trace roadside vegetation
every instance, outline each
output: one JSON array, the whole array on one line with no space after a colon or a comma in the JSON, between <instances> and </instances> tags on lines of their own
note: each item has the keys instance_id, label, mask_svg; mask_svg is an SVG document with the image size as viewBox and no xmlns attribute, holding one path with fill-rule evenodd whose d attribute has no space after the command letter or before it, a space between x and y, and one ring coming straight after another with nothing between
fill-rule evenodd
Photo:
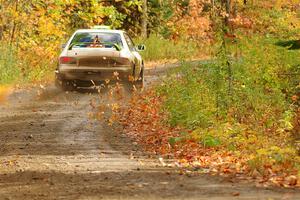
<instances>
[{"instance_id":1,"label":"roadside vegetation","mask_svg":"<svg viewBox=\"0 0 300 200\"><path fill-rule=\"evenodd\" d=\"M139 38L135 40L137 44L144 44L146 47L145 51L141 53L146 62L149 61L170 60L175 59L179 61L180 60L186 60L194 58L199 58L204 55L205 55L206 52L199 52L199 48L202 48L194 41L189 40L185 39L182 39L182 38L175 41L163 38L162 36L154 35L150 35L148 38L144 39Z\"/></svg>"},{"instance_id":2,"label":"roadside vegetation","mask_svg":"<svg viewBox=\"0 0 300 200\"><path fill-rule=\"evenodd\" d=\"M0 53L1 51L0 58L0 75L1 79L0 80L0 84L10 83L16 79L15 77L19 77L20 75L20 70L17 65L17 60L15 56L15 50L12 48L8 46L8 48L2 41L0 48Z\"/></svg>"},{"instance_id":3,"label":"roadside vegetation","mask_svg":"<svg viewBox=\"0 0 300 200\"><path fill-rule=\"evenodd\" d=\"M180 70L171 75L164 84L158 87L159 96L163 96L163 110L169 114L167 121L172 127L178 126L188 130L189 134L172 138L169 140L175 144L190 140L200 144L204 148L211 148L218 151L227 151L236 156L248 157L247 164L251 171L258 171L262 176L273 175L275 171L294 172L300 171L299 142L299 130L294 122L298 106L299 79L295 80L300 71L299 62L295 58L300 56L298 51L289 51L281 47L274 47L274 40L254 36L250 39L241 37L241 58L225 60L223 56L217 58L215 62L193 66L184 63ZM228 61L232 71L228 71Z\"/></svg>"},{"instance_id":4,"label":"roadside vegetation","mask_svg":"<svg viewBox=\"0 0 300 200\"><path fill-rule=\"evenodd\" d=\"M300 187L300 181L299 110L300 79L299 46L299 26L298 17L291 7L273 7L265 2L238 9L236 17L232 17L230 25L227 25L213 14L212 21L215 39L212 48L212 60L208 62L200 62L196 64L182 62L181 67L172 71L162 83L147 91L143 94L132 99L129 108L122 111L120 120L129 136L135 139L149 151L166 158L173 157L177 158L180 165L188 166L203 172L233 177L240 179L254 179L258 184L266 186L271 185L290 187Z\"/></svg>"}]
</instances>

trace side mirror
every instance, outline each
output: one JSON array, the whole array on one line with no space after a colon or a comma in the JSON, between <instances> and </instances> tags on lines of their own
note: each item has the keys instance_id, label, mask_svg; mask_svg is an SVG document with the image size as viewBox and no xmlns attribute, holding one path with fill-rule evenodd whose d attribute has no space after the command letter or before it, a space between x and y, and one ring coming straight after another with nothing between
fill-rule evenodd
<instances>
[{"instance_id":1,"label":"side mirror","mask_svg":"<svg viewBox=\"0 0 300 200\"><path fill-rule=\"evenodd\" d=\"M66 46L66 44L62 44L61 47L63 50Z\"/></svg>"},{"instance_id":2,"label":"side mirror","mask_svg":"<svg viewBox=\"0 0 300 200\"><path fill-rule=\"evenodd\" d=\"M121 51L122 49L119 45L115 43L114 45L113 43L114 48L118 51Z\"/></svg>"},{"instance_id":3,"label":"side mirror","mask_svg":"<svg viewBox=\"0 0 300 200\"><path fill-rule=\"evenodd\" d=\"M142 44L141 44L137 46L137 50L140 51L145 51L146 50L146 46Z\"/></svg>"}]
</instances>

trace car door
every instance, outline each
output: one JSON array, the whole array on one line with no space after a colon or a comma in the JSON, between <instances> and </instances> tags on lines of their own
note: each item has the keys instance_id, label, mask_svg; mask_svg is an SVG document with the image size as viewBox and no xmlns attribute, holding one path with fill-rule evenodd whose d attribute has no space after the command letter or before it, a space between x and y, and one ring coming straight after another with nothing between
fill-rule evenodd
<instances>
[{"instance_id":1,"label":"car door","mask_svg":"<svg viewBox=\"0 0 300 200\"><path fill-rule=\"evenodd\" d=\"M129 49L134 57L135 69L135 74L134 74L136 78L140 78L139 77L141 71L142 63L142 58L140 54L138 53L136 49L133 41L127 33L124 33L124 37L125 39Z\"/></svg>"}]
</instances>

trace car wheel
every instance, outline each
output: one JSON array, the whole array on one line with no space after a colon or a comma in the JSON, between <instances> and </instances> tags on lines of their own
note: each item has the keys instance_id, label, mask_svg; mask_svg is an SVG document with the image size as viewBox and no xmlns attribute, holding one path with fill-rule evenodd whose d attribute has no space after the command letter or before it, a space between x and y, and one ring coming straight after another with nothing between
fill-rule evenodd
<instances>
[{"instance_id":1,"label":"car wheel","mask_svg":"<svg viewBox=\"0 0 300 200\"><path fill-rule=\"evenodd\" d=\"M136 85L142 88L144 87L144 67L143 65L139 76L139 77L135 82Z\"/></svg>"},{"instance_id":2,"label":"car wheel","mask_svg":"<svg viewBox=\"0 0 300 200\"><path fill-rule=\"evenodd\" d=\"M61 79L56 79L55 82L56 87L57 87L65 91L72 91L76 89L76 85L74 81L67 80Z\"/></svg>"}]
</instances>

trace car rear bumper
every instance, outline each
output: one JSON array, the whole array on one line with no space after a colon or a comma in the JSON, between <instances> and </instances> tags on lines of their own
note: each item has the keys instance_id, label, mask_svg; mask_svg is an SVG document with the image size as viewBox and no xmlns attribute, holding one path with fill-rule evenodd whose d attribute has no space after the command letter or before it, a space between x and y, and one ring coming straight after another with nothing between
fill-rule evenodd
<instances>
[{"instance_id":1,"label":"car rear bumper","mask_svg":"<svg viewBox=\"0 0 300 200\"><path fill-rule=\"evenodd\" d=\"M129 76L132 75L133 71L132 67L130 66L105 67L87 67L67 66L61 66L58 71L57 69L55 72L58 78L68 80L74 80L89 81L93 80L94 81L103 81L108 79L112 80L117 78L118 77L123 80L124 79L128 79Z\"/></svg>"}]
</instances>

